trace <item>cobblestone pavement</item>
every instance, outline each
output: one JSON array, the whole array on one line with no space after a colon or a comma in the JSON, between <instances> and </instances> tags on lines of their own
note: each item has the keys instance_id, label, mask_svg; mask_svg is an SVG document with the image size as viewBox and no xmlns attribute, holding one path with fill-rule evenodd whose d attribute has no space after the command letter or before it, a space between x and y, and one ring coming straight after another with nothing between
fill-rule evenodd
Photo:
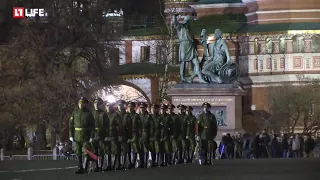
<instances>
[{"instance_id":1,"label":"cobblestone pavement","mask_svg":"<svg viewBox=\"0 0 320 180\"><path fill-rule=\"evenodd\" d=\"M213 166L200 166L196 164L177 165L175 166L161 168L141 169L103 173L94 173L87 175L78 175L74 174L76 162L74 161L4 161L0 162L0 179L3 180L80 180L105 180L109 179L116 180L195 180L266 180L307 180L305 179L315 180L320 179L320 159L261 159L259 160L217 160Z\"/></svg>"}]
</instances>

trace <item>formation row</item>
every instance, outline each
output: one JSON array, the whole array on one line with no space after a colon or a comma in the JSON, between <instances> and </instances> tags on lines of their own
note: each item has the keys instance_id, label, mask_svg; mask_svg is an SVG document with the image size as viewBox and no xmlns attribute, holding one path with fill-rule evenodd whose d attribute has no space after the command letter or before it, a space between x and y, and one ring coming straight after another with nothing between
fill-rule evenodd
<instances>
[{"instance_id":1,"label":"formation row","mask_svg":"<svg viewBox=\"0 0 320 180\"><path fill-rule=\"evenodd\" d=\"M93 103L94 108L91 112L88 107L88 100L82 96L78 103L78 108L74 110L70 119L69 126L69 136L74 145L74 150L78 157L78 168L77 174L83 174L88 172L91 151L98 156L95 171L105 171L129 169L135 168L136 162L139 168L147 168L149 158L151 159L150 166L152 167L191 162L194 155L201 149L204 164L211 163L214 152L214 139L217 134L217 124L215 115L210 112L211 105L208 103L202 103L203 111L197 118L192 114L192 107L178 104L178 114L174 113L175 106L172 104L167 105L163 104L150 104L150 113L146 110L148 106L146 103L139 103L139 113L135 112L136 103L132 102L119 101L115 104L107 104L106 109L103 106L103 102L101 98L95 99ZM107 161L105 170L103 163L105 157Z\"/></svg>"}]
</instances>

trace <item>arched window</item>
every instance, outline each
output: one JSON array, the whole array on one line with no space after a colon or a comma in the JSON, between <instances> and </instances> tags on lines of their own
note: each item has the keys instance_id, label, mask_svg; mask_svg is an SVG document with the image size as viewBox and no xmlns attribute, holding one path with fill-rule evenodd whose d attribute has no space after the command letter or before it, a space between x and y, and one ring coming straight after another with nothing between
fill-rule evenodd
<instances>
[{"instance_id":1,"label":"arched window","mask_svg":"<svg viewBox=\"0 0 320 180\"><path fill-rule=\"evenodd\" d=\"M266 53L268 54L272 54L273 52L273 43L271 38L266 38Z\"/></svg>"},{"instance_id":2,"label":"arched window","mask_svg":"<svg viewBox=\"0 0 320 180\"><path fill-rule=\"evenodd\" d=\"M311 49L313 53L320 53L320 35L316 34L318 35L314 35L312 36Z\"/></svg>"},{"instance_id":3,"label":"arched window","mask_svg":"<svg viewBox=\"0 0 320 180\"><path fill-rule=\"evenodd\" d=\"M254 43L254 54L259 54L260 50L259 42L257 41L259 41L258 38L255 38Z\"/></svg>"},{"instance_id":4,"label":"arched window","mask_svg":"<svg viewBox=\"0 0 320 180\"><path fill-rule=\"evenodd\" d=\"M279 42L279 51L282 55L283 54L286 52L286 41L284 37L280 37Z\"/></svg>"},{"instance_id":5,"label":"arched window","mask_svg":"<svg viewBox=\"0 0 320 180\"><path fill-rule=\"evenodd\" d=\"M304 37L300 35L297 35L292 38L293 42L292 48L293 46L293 53L303 53L304 51Z\"/></svg>"}]
</instances>

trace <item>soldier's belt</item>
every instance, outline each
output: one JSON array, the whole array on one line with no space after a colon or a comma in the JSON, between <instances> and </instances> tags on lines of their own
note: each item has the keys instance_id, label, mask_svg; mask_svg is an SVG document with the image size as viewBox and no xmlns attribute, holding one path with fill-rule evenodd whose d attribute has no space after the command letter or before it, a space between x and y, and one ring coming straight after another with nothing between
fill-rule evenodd
<instances>
[{"instance_id":1,"label":"soldier's belt","mask_svg":"<svg viewBox=\"0 0 320 180\"><path fill-rule=\"evenodd\" d=\"M95 128L95 130L106 130L108 128Z\"/></svg>"},{"instance_id":2,"label":"soldier's belt","mask_svg":"<svg viewBox=\"0 0 320 180\"><path fill-rule=\"evenodd\" d=\"M73 128L77 131L86 130L89 130L89 128Z\"/></svg>"}]
</instances>

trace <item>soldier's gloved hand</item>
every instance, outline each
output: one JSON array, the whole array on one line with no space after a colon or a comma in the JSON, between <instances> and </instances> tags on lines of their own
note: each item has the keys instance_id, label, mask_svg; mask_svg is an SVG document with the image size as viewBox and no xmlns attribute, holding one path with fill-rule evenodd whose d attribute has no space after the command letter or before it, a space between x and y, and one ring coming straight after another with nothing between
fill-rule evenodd
<instances>
[{"instance_id":1,"label":"soldier's gloved hand","mask_svg":"<svg viewBox=\"0 0 320 180\"><path fill-rule=\"evenodd\" d=\"M107 137L105 137L104 141L109 141L109 138Z\"/></svg>"},{"instance_id":2,"label":"soldier's gloved hand","mask_svg":"<svg viewBox=\"0 0 320 180\"><path fill-rule=\"evenodd\" d=\"M200 141L200 137L198 136L196 136L196 140L199 141Z\"/></svg>"},{"instance_id":3,"label":"soldier's gloved hand","mask_svg":"<svg viewBox=\"0 0 320 180\"><path fill-rule=\"evenodd\" d=\"M131 143L132 141L133 140L129 139L128 138L127 143Z\"/></svg>"},{"instance_id":4,"label":"soldier's gloved hand","mask_svg":"<svg viewBox=\"0 0 320 180\"><path fill-rule=\"evenodd\" d=\"M93 142L93 138L90 138L89 142L92 143Z\"/></svg>"},{"instance_id":5,"label":"soldier's gloved hand","mask_svg":"<svg viewBox=\"0 0 320 180\"><path fill-rule=\"evenodd\" d=\"M74 138L72 137L70 137L69 140L73 142L74 142Z\"/></svg>"},{"instance_id":6,"label":"soldier's gloved hand","mask_svg":"<svg viewBox=\"0 0 320 180\"><path fill-rule=\"evenodd\" d=\"M186 139L189 139L189 136L186 136Z\"/></svg>"}]
</instances>

